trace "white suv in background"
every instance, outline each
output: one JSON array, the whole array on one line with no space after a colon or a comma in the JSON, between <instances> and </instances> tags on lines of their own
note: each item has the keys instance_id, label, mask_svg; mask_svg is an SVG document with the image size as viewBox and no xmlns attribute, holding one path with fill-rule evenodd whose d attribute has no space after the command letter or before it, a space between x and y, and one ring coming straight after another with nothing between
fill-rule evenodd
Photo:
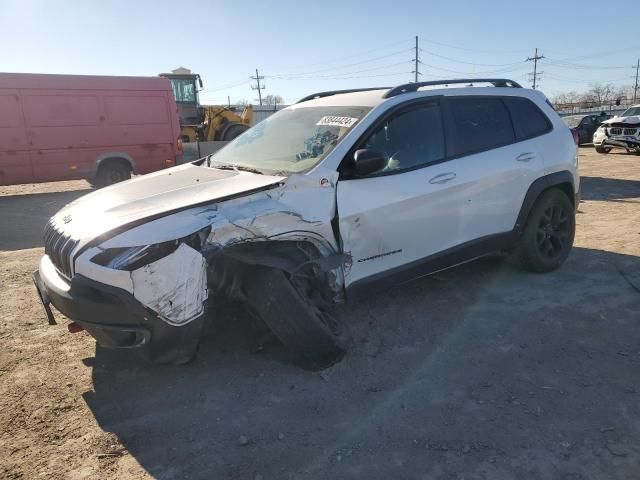
<instances>
[{"instance_id":1,"label":"white suv in background","mask_svg":"<svg viewBox=\"0 0 640 480\"><path fill-rule=\"evenodd\" d=\"M50 321L55 324L50 303L74 321L71 330L86 329L101 345L144 350L156 362L184 363L194 356L204 326L222 295L241 300L258 314L305 367L324 368L344 355L350 340L349 330L332 312L331 306L376 283L405 281L494 252L511 251L525 269L544 273L558 268L567 258L573 243L579 187L576 146L570 131L540 92L521 88L515 81L500 79L466 79L406 84L391 88L323 92L312 95L264 120L212 156L96 191L66 206L48 222L45 231L45 252L34 280Z\"/></svg>"},{"instance_id":2,"label":"white suv in background","mask_svg":"<svg viewBox=\"0 0 640 480\"><path fill-rule=\"evenodd\" d=\"M593 143L595 148L598 153L608 153L614 148L621 148L625 149L629 152L640 153L640 104L632 106L623 112L621 116L617 116L608 120L604 121L594 134L593 139Z\"/></svg>"}]
</instances>

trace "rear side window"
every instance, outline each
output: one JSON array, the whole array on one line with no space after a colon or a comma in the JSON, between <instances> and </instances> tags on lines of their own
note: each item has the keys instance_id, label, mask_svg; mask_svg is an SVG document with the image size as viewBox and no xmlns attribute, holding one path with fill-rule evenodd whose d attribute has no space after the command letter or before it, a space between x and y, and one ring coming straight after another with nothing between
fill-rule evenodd
<instances>
[{"instance_id":1,"label":"rear side window","mask_svg":"<svg viewBox=\"0 0 640 480\"><path fill-rule=\"evenodd\" d=\"M551 124L547 118L534 103L525 98L517 97L510 97L504 99L511 113L515 128L518 140L521 140L538 136L546 133L551 130Z\"/></svg>"},{"instance_id":2,"label":"rear side window","mask_svg":"<svg viewBox=\"0 0 640 480\"><path fill-rule=\"evenodd\" d=\"M496 97L459 97L449 99L455 130L456 150L458 155L463 155L481 151L505 145L515 142L515 134L508 110L502 100Z\"/></svg>"}]
</instances>

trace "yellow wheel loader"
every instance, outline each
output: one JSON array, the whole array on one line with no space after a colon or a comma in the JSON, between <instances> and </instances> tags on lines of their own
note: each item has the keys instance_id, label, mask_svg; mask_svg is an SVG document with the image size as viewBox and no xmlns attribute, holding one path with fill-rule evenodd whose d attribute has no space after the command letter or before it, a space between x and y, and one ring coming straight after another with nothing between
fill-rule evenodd
<instances>
[{"instance_id":1,"label":"yellow wheel loader","mask_svg":"<svg viewBox=\"0 0 640 480\"><path fill-rule=\"evenodd\" d=\"M220 105L200 105L198 95L198 86L202 88L202 80L198 74L194 74L188 69L180 68L168 73L161 73L160 76L170 79L177 105L181 129L182 142L209 141L227 141L233 139L248 129L251 125L253 114L253 110L251 105L246 106L240 115L234 108Z\"/></svg>"}]
</instances>

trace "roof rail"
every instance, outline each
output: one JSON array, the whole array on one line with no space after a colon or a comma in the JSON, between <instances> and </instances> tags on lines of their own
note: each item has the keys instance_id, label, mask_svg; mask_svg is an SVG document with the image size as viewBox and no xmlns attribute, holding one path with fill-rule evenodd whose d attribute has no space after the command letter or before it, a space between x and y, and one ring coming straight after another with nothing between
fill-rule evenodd
<instances>
[{"instance_id":1,"label":"roof rail","mask_svg":"<svg viewBox=\"0 0 640 480\"><path fill-rule=\"evenodd\" d=\"M315 99L341 94L351 93L364 91L381 90L386 90L391 87L371 87L369 88L363 88L340 90L328 91L315 93L307 96L295 103L300 103Z\"/></svg>"},{"instance_id":2,"label":"roof rail","mask_svg":"<svg viewBox=\"0 0 640 480\"><path fill-rule=\"evenodd\" d=\"M501 87L522 88L521 85L514 81L509 79L491 78L471 78L467 79L456 79L448 80L428 81L404 84L390 89L384 94L382 98L390 98L405 93L417 91L421 87L441 85L471 83L490 83L495 87Z\"/></svg>"}]
</instances>

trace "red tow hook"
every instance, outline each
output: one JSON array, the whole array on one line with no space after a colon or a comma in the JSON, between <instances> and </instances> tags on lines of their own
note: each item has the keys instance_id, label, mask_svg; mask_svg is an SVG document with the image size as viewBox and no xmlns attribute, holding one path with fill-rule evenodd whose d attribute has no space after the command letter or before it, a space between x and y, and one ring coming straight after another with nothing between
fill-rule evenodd
<instances>
[{"instance_id":1,"label":"red tow hook","mask_svg":"<svg viewBox=\"0 0 640 480\"><path fill-rule=\"evenodd\" d=\"M83 331L84 329L81 325L75 322L72 322L67 325L69 333L77 333Z\"/></svg>"}]
</instances>

